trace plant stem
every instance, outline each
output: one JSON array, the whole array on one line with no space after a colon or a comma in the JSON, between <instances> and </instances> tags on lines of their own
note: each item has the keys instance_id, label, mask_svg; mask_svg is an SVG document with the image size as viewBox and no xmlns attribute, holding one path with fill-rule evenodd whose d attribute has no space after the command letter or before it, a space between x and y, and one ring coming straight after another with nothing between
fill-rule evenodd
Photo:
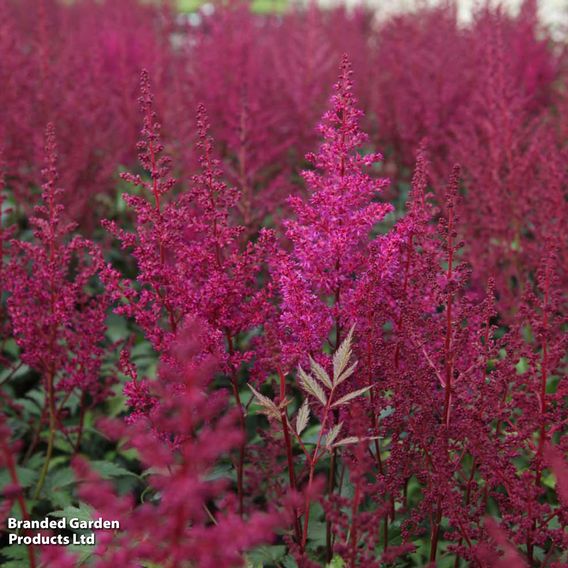
<instances>
[{"instance_id":1,"label":"plant stem","mask_svg":"<svg viewBox=\"0 0 568 568\"><path fill-rule=\"evenodd\" d=\"M359 505L361 490L360 481L359 479L356 483L355 493L352 505L352 514L350 536L351 541L350 544L350 557L348 566L351 568L355 568L356 567L357 537L357 512Z\"/></svg>"},{"instance_id":2,"label":"plant stem","mask_svg":"<svg viewBox=\"0 0 568 568\"><path fill-rule=\"evenodd\" d=\"M285 442L288 467L290 488L294 491L296 490L296 482L294 469L292 445L290 435L288 418L285 407L283 406L280 411L284 438ZM284 401L286 396L286 389L285 376L279 367L278 369L278 373L280 380L280 402ZM301 543L301 528L296 509L294 507L293 511L294 518L294 529L297 542Z\"/></svg>"},{"instance_id":3,"label":"plant stem","mask_svg":"<svg viewBox=\"0 0 568 568\"><path fill-rule=\"evenodd\" d=\"M43 487L49 467L50 461L52 456L54 440L56 431L56 415L54 395L54 384L53 386L54 373L52 369L48 375L48 399L49 421L49 431L48 444L44 463L35 489L33 495L34 500L38 498Z\"/></svg>"},{"instance_id":4,"label":"plant stem","mask_svg":"<svg viewBox=\"0 0 568 568\"><path fill-rule=\"evenodd\" d=\"M448 265L446 276L446 285L448 289L446 304L446 323L444 352L445 384L444 409L443 414L444 434L448 439L451 413L451 400L453 368L453 358L452 331L453 323L452 319L453 299L452 283L453 269L453 259L454 247L453 242L454 220L454 203L451 203L448 214L447 237ZM432 529L430 552L430 562L435 562L438 544L440 528L442 518L441 495L437 499L435 524ZM446 451L449 452L449 447L446 443Z\"/></svg>"},{"instance_id":5,"label":"plant stem","mask_svg":"<svg viewBox=\"0 0 568 568\"><path fill-rule=\"evenodd\" d=\"M311 505L311 500L310 495L316 466L319 459L319 451L332 400L334 392L334 388L332 388L324 410L324 414L321 427L314 452L309 461L310 461L309 467L310 467L308 483L305 500L304 511L304 520L302 540L302 550L304 550L307 542L309 520L309 516Z\"/></svg>"},{"instance_id":6,"label":"plant stem","mask_svg":"<svg viewBox=\"0 0 568 568\"><path fill-rule=\"evenodd\" d=\"M18 477L15 463L11 451L7 445L3 440L2 444L2 448L6 465L13 483L21 487ZM18 503L24 520L28 520L29 516L23 495L19 491L17 498ZM34 547L31 543L27 548L30 568L35 568L36 564Z\"/></svg>"},{"instance_id":7,"label":"plant stem","mask_svg":"<svg viewBox=\"0 0 568 568\"><path fill-rule=\"evenodd\" d=\"M546 397L548 358L548 312L549 292L550 280L549 269L547 266L545 276L544 299L543 305L542 358L541 366L540 389L539 395L540 401L540 422L539 439L536 457L536 466L535 485L537 489L540 487L542 475L543 463L543 454L547 438L546 425L547 397ZM527 536L527 554L530 564L534 565L534 544L532 541L532 536L537 528L537 522L535 517Z\"/></svg>"}]
</instances>

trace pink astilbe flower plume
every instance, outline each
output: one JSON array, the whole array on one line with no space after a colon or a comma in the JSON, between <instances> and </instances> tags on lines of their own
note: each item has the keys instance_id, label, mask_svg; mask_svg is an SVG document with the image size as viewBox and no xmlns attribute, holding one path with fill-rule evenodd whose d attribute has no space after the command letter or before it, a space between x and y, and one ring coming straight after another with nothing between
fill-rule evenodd
<instances>
[{"instance_id":1,"label":"pink astilbe flower plume","mask_svg":"<svg viewBox=\"0 0 568 568\"><path fill-rule=\"evenodd\" d=\"M140 286L136 287L134 283L122 280L120 273L109 266L103 274L113 299L123 303L114 310L120 314L133 318L157 351L162 352L175 333L183 313L183 298L179 274L171 258L179 243L179 214L172 215L173 206L164 199L176 181L170 176L171 160L162 153L164 149L160 136L160 127L153 106L153 96L151 92L148 73L144 71L141 77L141 94L139 102L143 120L143 127L138 145L139 160L149 179L136 174L124 173L123 178L143 190L142 196L127 194L122 197L136 214L136 228L134 233L123 230L115 222L103 221L104 226L120 240L124 249L132 249L132 255L137 263L138 272L137 281Z\"/></svg>"},{"instance_id":2,"label":"pink astilbe flower plume","mask_svg":"<svg viewBox=\"0 0 568 568\"><path fill-rule=\"evenodd\" d=\"M36 497L40 491L53 449L53 439L56 430L60 428L61 398L65 395L78 394L84 406L88 395L93 403L103 400L108 393L106 386L98 378L104 352L102 346L105 330L105 312L109 302L106 294L95 294L92 281L103 265L101 252L94 244L78 236L70 237L74 225L63 221L62 189L57 188L57 151L54 126L49 124L46 131L44 182L42 189L42 204L35 207L35 214L30 220L33 230L33 241L13 240L11 244L11 258L8 267L10 277L6 281L6 287L10 294L8 301L8 312L11 319L14 336L21 351L21 360L41 374L46 394L46 409L49 416L49 437L45 470L36 489ZM81 425L77 445L81 439Z\"/></svg>"},{"instance_id":3,"label":"pink astilbe flower plume","mask_svg":"<svg viewBox=\"0 0 568 568\"><path fill-rule=\"evenodd\" d=\"M305 201L298 197L290 197L289 202L297 218L285 222L286 235L292 243L292 251L280 257L275 267L275 275L283 300L280 322L284 359L289 364L321 351L321 347L327 340L331 341L330 332L335 332L335 349L349 328L352 317L348 310L354 286L368 258L370 234L373 227L393 208L389 205L374 201L387 184L387 180L373 178L363 171L380 160L380 154L360 154L367 137L358 127L362 113L355 106L351 66L348 58L344 56L339 80L335 86L329 110L325 113L319 128L324 140L317 154L307 155L315 169L303 171L303 175L309 190L309 198Z\"/></svg>"},{"instance_id":4,"label":"pink astilbe flower plume","mask_svg":"<svg viewBox=\"0 0 568 568\"><path fill-rule=\"evenodd\" d=\"M138 145L140 162L150 179L127 173L123 177L142 190L142 195L125 195L124 199L136 213L135 232L127 232L113 222L104 222L105 226L118 237L124 249L131 249L139 271L135 279L123 278L118 270L109 265L103 274L114 299L118 302L115 312L135 320L159 356L168 359L170 342L175 341L179 327L188 318L198 318L209 330L204 353L214 353L222 363L222 370L229 378L237 405L241 410L241 427L245 430L244 417L239 392L238 375L241 364L252 357L247 344L241 344L242 337L264 323L269 306L267 301L271 294L271 284L258 287L258 278L274 245L274 238L269 230L261 230L256 241L241 247L239 240L244 228L231 224L231 214L239 202L240 192L222 182L220 164L215 157L205 109L199 105L197 120L198 136L197 148L201 171L192 178L190 188L178 195L173 194L174 180L170 176L170 159L163 154L164 147L160 137L160 125L156 117L147 72L142 72L140 101L144 121L141 140ZM134 406L134 417L152 406L143 383L138 381L131 367L128 373L132 380L126 387L126 394ZM245 446L240 451L238 470L239 494L243 500L243 467Z\"/></svg>"},{"instance_id":5,"label":"pink astilbe flower plume","mask_svg":"<svg viewBox=\"0 0 568 568\"><path fill-rule=\"evenodd\" d=\"M43 172L45 182L42 188L42 204L35 207L35 214L30 220L34 230L34 242L13 240L11 244L10 278L6 282L10 295L8 307L16 339L22 351L22 359L33 368L40 371L51 388L70 391L76 388L96 394L99 387L97 380L102 352L99 346L104 334L106 295L93 295L87 288L102 265L102 257L99 250L90 242L78 236L69 238L75 225L63 221L60 199L64 190L57 188L57 152L54 126L48 125L46 132L46 166Z\"/></svg>"},{"instance_id":6,"label":"pink astilbe flower plume","mask_svg":"<svg viewBox=\"0 0 568 568\"><path fill-rule=\"evenodd\" d=\"M263 304L268 292L257 289L255 278L271 247L272 237L270 231L262 230L256 243L248 243L242 251L238 239L244 228L231 225L230 217L239 200L240 193L222 182L219 162L214 158L212 141L208 133L208 123L204 107L199 106L197 124L201 172L192 178L189 190L177 196L171 192L175 182L170 176L170 159L163 154L164 147L160 137L160 127L154 110L147 72L142 73L140 104L144 119L142 138L138 146L140 162L150 179L144 179L141 175L125 174L124 178L143 190L141 196L127 194L123 197L136 213L136 229L130 234L113 222L105 221L105 226L118 237L124 249L131 249L138 268L137 278L131 282L122 278L118 271L109 266L105 275L115 299L124 302L116 308L117 313L134 318L158 353L167 353L167 345L176 336L178 327L187 315L198 316L211 327L210 351L224 352L223 339L227 341L227 365L237 368L242 358L238 352L237 335L263 322Z\"/></svg>"}]
</instances>

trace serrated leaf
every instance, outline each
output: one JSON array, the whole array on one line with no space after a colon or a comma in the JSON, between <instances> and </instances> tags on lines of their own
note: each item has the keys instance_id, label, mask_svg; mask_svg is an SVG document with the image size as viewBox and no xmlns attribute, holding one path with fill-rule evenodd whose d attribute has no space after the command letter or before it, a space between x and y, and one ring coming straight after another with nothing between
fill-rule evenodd
<instances>
[{"instance_id":1,"label":"serrated leaf","mask_svg":"<svg viewBox=\"0 0 568 568\"><path fill-rule=\"evenodd\" d=\"M16 466L16 471L20 487L25 488L31 487L36 482L39 475L38 472L30 468L18 466ZM12 483L12 479L9 474L7 469L3 469L0 473L0 487L4 487Z\"/></svg>"},{"instance_id":2,"label":"serrated leaf","mask_svg":"<svg viewBox=\"0 0 568 568\"><path fill-rule=\"evenodd\" d=\"M234 469L232 465L228 464L220 464L204 476L205 481L211 481L219 479L227 478Z\"/></svg>"},{"instance_id":3,"label":"serrated leaf","mask_svg":"<svg viewBox=\"0 0 568 568\"><path fill-rule=\"evenodd\" d=\"M285 556L286 548L284 545L263 545L252 551L247 554L247 560L255 566L263 566L264 563L271 564L276 564Z\"/></svg>"},{"instance_id":4,"label":"serrated leaf","mask_svg":"<svg viewBox=\"0 0 568 568\"><path fill-rule=\"evenodd\" d=\"M327 433L325 441L325 445L330 448L333 444L333 443L339 434L341 430L343 423L344 422L341 422L336 425Z\"/></svg>"},{"instance_id":5,"label":"serrated leaf","mask_svg":"<svg viewBox=\"0 0 568 568\"><path fill-rule=\"evenodd\" d=\"M352 392L342 397L332 404L331 407L332 408L342 405L362 395L366 392L372 388L372 386L368 386L361 389Z\"/></svg>"},{"instance_id":6,"label":"serrated leaf","mask_svg":"<svg viewBox=\"0 0 568 568\"><path fill-rule=\"evenodd\" d=\"M297 414L296 421L296 431L299 436L303 432L307 425L309 420L310 412L308 401L309 400L305 399Z\"/></svg>"},{"instance_id":7,"label":"serrated leaf","mask_svg":"<svg viewBox=\"0 0 568 568\"><path fill-rule=\"evenodd\" d=\"M309 375L300 367L298 367L299 372L300 386L309 394L313 396L323 405L325 405L327 401L327 398L323 390L314 378Z\"/></svg>"},{"instance_id":8,"label":"serrated leaf","mask_svg":"<svg viewBox=\"0 0 568 568\"><path fill-rule=\"evenodd\" d=\"M37 402L31 400L26 398L20 398L22 399L17 399L13 402L21 407L30 414L38 417L41 413L41 409Z\"/></svg>"},{"instance_id":9,"label":"serrated leaf","mask_svg":"<svg viewBox=\"0 0 568 568\"><path fill-rule=\"evenodd\" d=\"M342 383L343 382L352 375L354 371L358 364L356 360L349 368L342 372L340 376L337 379L335 383L336 386Z\"/></svg>"},{"instance_id":10,"label":"serrated leaf","mask_svg":"<svg viewBox=\"0 0 568 568\"><path fill-rule=\"evenodd\" d=\"M343 439L333 444L333 447L335 447L352 444L356 443L360 441L360 438L353 436L351 436Z\"/></svg>"},{"instance_id":11,"label":"serrated leaf","mask_svg":"<svg viewBox=\"0 0 568 568\"><path fill-rule=\"evenodd\" d=\"M282 561L282 566L285 568L298 568L298 566L294 558L288 555Z\"/></svg>"},{"instance_id":12,"label":"serrated leaf","mask_svg":"<svg viewBox=\"0 0 568 568\"><path fill-rule=\"evenodd\" d=\"M46 486L52 491L65 487L74 483L75 481L75 476L74 472L71 468L67 467L68 468L59 468L55 470L51 470L48 475L46 481Z\"/></svg>"},{"instance_id":13,"label":"serrated leaf","mask_svg":"<svg viewBox=\"0 0 568 568\"><path fill-rule=\"evenodd\" d=\"M45 400L45 394L43 391L35 390L34 390L27 393L26 397L32 400L42 408L43 408Z\"/></svg>"},{"instance_id":14,"label":"serrated leaf","mask_svg":"<svg viewBox=\"0 0 568 568\"><path fill-rule=\"evenodd\" d=\"M328 374L322 366L318 363L310 356L309 361L310 359L311 368L312 372L317 379L328 388L330 389L334 388L332 382Z\"/></svg>"},{"instance_id":15,"label":"serrated leaf","mask_svg":"<svg viewBox=\"0 0 568 568\"><path fill-rule=\"evenodd\" d=\"M349 363L352 354L351 345L354 329L353 325L347 336L341 344L333 356L334 384L336 384L338 379Z\"/></svg>"},{"instance_id":16,"label":"serrated leaf","mask_svg":"<svg viewBox=\"0 0 568 568\"><path fill-rule=\"evenodd\" d=\"M246 384L252 392L258 403L262 408L262 412L273 418L280 419L280 414L278 409L274 402L265 396L260 393L249 384Z\"/></svg>"},{"instance_id":17,"label":"serrated leaf","mask_svg":"<svg viewBox=\"0 0 568 568\"><path fill-rule=\"evenodd\" d=\"M65 518L68 520L74 518L81 520L91 520L93 511L89 506L84 503L80 503L79 507L71 506L67 507L62 510L54 511L48 514L51 516L58 518Z\"/></svg>"},{"instance_id":18,"label":"serrated leaf","mask_svg":"<svg viewBox=\"0 0 568 568\"><path fill-rule=\"evenodd\" d=\"M100 474L103 479L108 479L129 476L139 477L136 474L126 469L111 462L100 460L90 461L90 464L94 470Z\"/></svg>"},{"instance_id":19,"label":"serrated leaf","mask_svg":"<svg viewBox=\"0 0 568 568\"><path fill-rule=\"evenodd\" d=\"M11 545L2 548L1 553L5 558L15 561L26 561L27 564L28 555L27 547L19 545ZM19 564L21 566L26 564ZM3 563L2 566L6 566Z\"/></svg>"}]
</instances>

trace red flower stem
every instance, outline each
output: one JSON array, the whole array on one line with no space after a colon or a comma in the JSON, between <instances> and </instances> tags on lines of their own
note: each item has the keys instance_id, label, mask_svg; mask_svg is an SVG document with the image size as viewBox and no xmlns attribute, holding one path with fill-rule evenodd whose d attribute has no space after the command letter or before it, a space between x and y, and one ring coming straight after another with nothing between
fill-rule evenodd
<instances>
[{"instance_id":1,"label":"red flower stem","mask_svg":"<svg viewBox=\"0 0 568 568\"><path fill-rule=\"evenodd\" d=\"M283 405L280 410L281 414L281 419L286 449L289 477L290 488L294 491L296 491L296 482L294 468L292 445L290 435L288 418L285 407ZM277 369L280 381L280 401L283 402L286 396L286 388L285 377L280 368ZM297 542L301 543L301 528L300 523L296 509L293 509L294 521L294 529Z\"/></svg>"},{"instance_id":2,"label":"red flower stem","mask_svg":"<svg viewBox=\"0 0 568 568\"><path fill-rule=\"evenodd\" d=\"M548 358L548 342L547 338L548 330L548 310L550 279L548 266L546 266L543 309L542 356L540 386L539 398L540 400L540 423L539 438L536 456L536 466L535 485L537 489L540 487L542 475L543 463L543 454L547 438L546 425L547 397L546 397ZM536 532L537 526L537 520L535 518L527 535L527 554L530 564L534 565L534 545L532 541L532 535Z\"/></svg>"},{"instance_id":3,"label":"red flower stem","mask_svg":"<svg viewBox=\"0 0 568 568\"><path fill-rule=\"evenodd\" d=\"M75 445L74 452L77 453L80 449L83 434L85 414L86 410L85 405L86 394L84 390L81 395L80 409L79 426L76 443Z\"/></svg>"},{"instance_id":4,"label":"red flower stem","mask_svg":"<svg viewBox=\"0 0 568 568\"><path fill-rule=\"evenodd\" d=\"M413 233L411 232L408 237L408 243L407 248L408 250L406 258L402 294L403 300L406 300L409 278L409 274L413 249ZM399 370L401 342L399 337L395 348L394 362L396 370ZM402 310L397 320L397 328L399 336L402 331L403 329L403 315Z\"/></svg>"},{"instance_id":5,"label":"red flower stem","mask_svg":"<svg viewBox=\"0 0 568 568\"><path fill-rule=\"evenodd\" d=\"M445 393L444 402L443 423L445 427L445 435L447 436L449 432L451 407L451 398L453 369L452 336L452 318L453 298L452 285L451 281L453 274L453 252L454 208L452 203L448 213L448 224L447 228L448 240L447 244L448 254L448 266L446 275L448 290L447 298L445 344L444 351L445 355L444 359L445 373ZM440 528L442 518L441 495L438 498L436 508L437 510L435 524L432 529L430 551L430 562L435 563L437 552Z\"/></svg>"},{"instance_id":6,"label":"red flower stem","mask_svg":"<svg viewBox=\"0 0 568 568\"><path fill-rule=\"evenodd\" d=\"M309 458L309 476L305 499L304 510L304 520L302 540L302 549L305 549L308 534L309 516L311 505L311 499L310 495L316 466L319 459L319 451L332 400L334 392L334 388L332 388L324 410L324 416L314 452Z\"/></svg>"},{"instance_id":7,"label":"red flower stem","mask_svg":"<svg viewBox=\"0 0 568 568\"><path fill-rule=\"evenodd\" d=\"M246 432L245 411L240 396L235 367L231 364L231 373L230 380L237 407L239 410L239 420L243 438L239 448L239 453L237 465L237 486L239 505L239 515L242 517L244 513L244 467L246 447ZM225 329L225 335L228 343L230 356L234 355L234 348L233 339L229 331Z\"/></svg>"},{"instance_id":8,"label":"red flower stem","mask_svg":"<svg viewBox=\"0 0 568 568\"><path fill-rule=\"evenodd\" d=\"M348 567L352 568L356 568L357 536L357 512L359 505L361 490L360 483L360 479L356 483L355 494L353 499L352 508L351 528L350 533L350 555Z\"/></svg>"},{"instance_id":9,"label":"red flower stem","mask_svg":"<svg viewBox=\"0 0 568 568\"><path fill-rule=\"evenodd\" d=\"M34 491L33 496L34 500L38 498L43 487L49 467L53 451L54 440L56 431L56 416L54 387L53 383L54 377L54 373L52 369L48 374L47 395L47 400L49 415L49 426L48 443L44 463L39 476L38 482Z\"/></svg>"},{"instance_id":10,"label":"red flower stem","mask_svg":"<svg viewBox=\"0 0 568 568\"><path fill-rule=\"evenodd\" d=\"M161 203L158 185L158 174L156 162L156 151L151 140L148 145L148 149L150 154L152 185L152 191L155 203L155 209L157 216L158 224L161 225L162 214L161 213ZM164 292L161 287L157 292L168 314L171 331L175 334L177 330L177 324L173 309L167 300ZM159 226L157 233L160 264L162 269L165 265L165 251L161 236L161 226ZM151 124L152 120L149 108L146 117L148 124Z\"/></svg>"},{"instance_id":11,"label":"red flower stem","mask_svg":"<svg viewBox=\"0 0 568 568\"><path fill-rule=\"evenodd\" d=\"M47 393L46 402L49 414L49 425L48 444L44 463L40 473L36 487L33 494L33 499L37 499L39 496L44 484L52 455L57 423L57 413L55 399L55 389L54 382L56 373L53 360L49 365L47 376ZM55 226L55 193L54 180L50 180L51 188L48 195L48 201L49 251L50 283L50 312L51 320L54 320L56 304L56 297L54 277L56 253ZM57 329L55 324L52 324L49 345L48 354L53 356L56 340Z\"/></svg>"}]
</instances>

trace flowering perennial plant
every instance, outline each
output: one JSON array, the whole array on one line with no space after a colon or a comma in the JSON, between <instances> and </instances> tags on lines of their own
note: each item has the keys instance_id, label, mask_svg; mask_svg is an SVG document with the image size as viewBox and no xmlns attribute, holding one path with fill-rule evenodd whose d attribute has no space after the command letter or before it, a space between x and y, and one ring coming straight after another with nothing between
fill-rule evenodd
<instances>
[{"instance_id":1,"label":"flowering perennial plant","mask_svg":"<svg viewBox=\"0 0 568 568\"><path fill-rule=\"evenodd\" d=\"M526 0L517 16L487 5L476 9L469 24L458 23L457 6L446 3L380 19L366 9L295 7L281 13L258 13L239 0L209 3L186 18L170 5L117 1L8 0L0 4L0 332L0 555L6 567L245 567L264 568L452 566L558 568L568 565L568 389L566 381L566 72L564 44L541 25L535 1ZM95 542L67 548L33 543L34 530L12 530L13 519L39 521L46 518L117 520L121 529L94 531ZM48 536L87 537L69 524Z\"/></svg>"}]
</instances>

